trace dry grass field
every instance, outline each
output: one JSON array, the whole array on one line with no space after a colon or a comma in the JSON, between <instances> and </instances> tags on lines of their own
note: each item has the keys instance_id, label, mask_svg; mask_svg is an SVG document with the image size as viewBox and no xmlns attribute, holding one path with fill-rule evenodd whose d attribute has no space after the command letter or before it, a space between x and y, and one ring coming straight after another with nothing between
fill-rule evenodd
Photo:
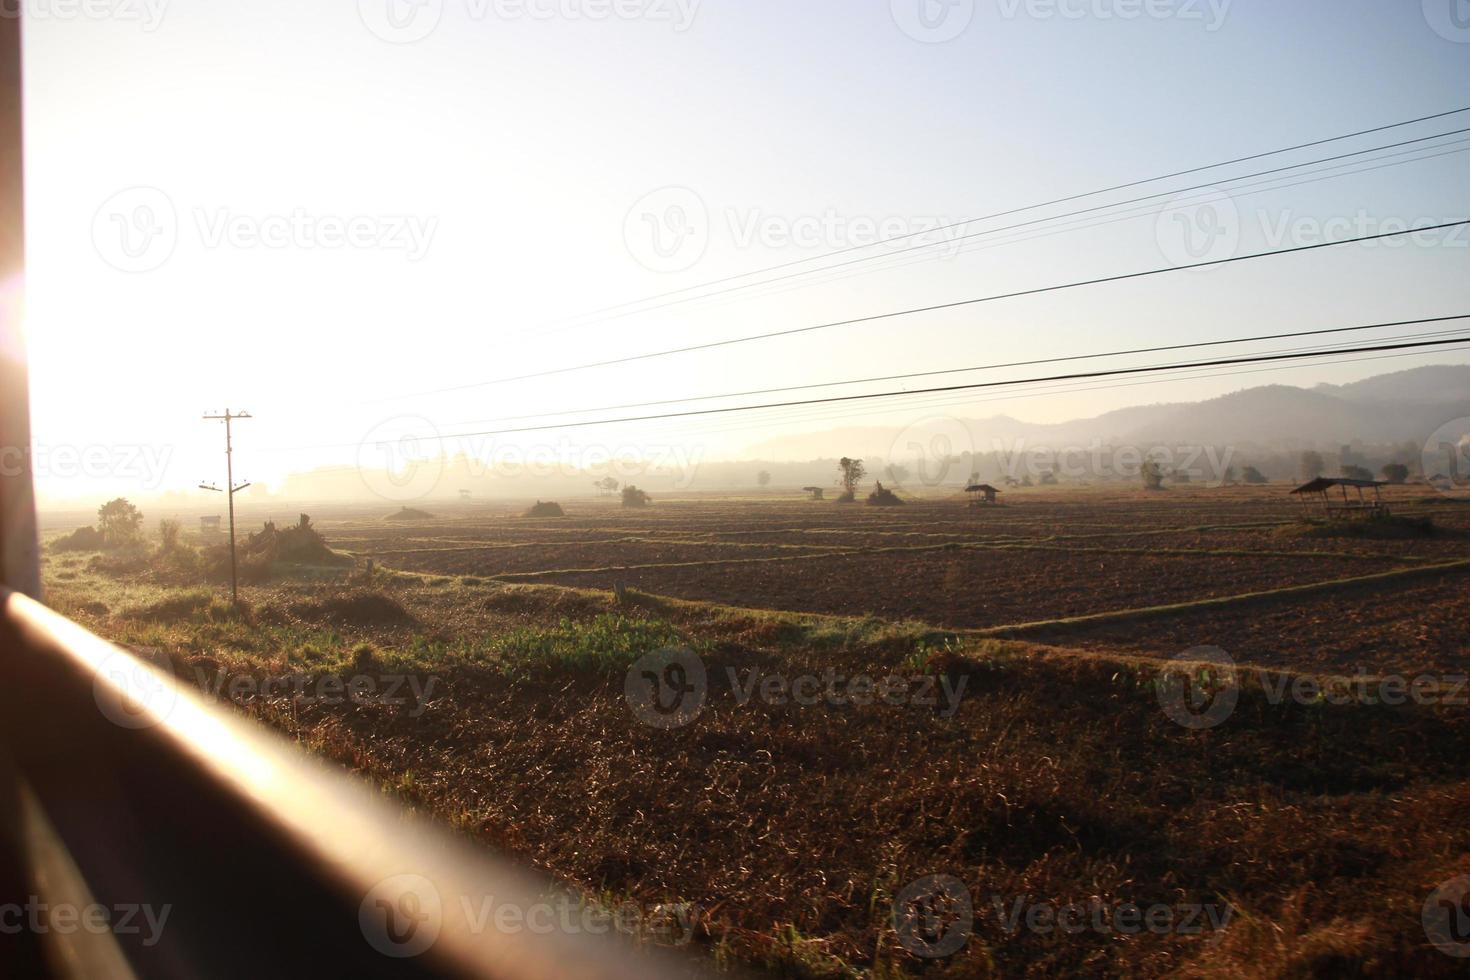
<instances>
[{"instance_id":1,"label":"dry grass field","mask_svg":"<svg viewBox=\"0 0 1470 980\"><path fill-rule=\"evenodd\" d=\"M519 855L598 898L656 907L685 902L696 912L695 954L780 975L835 977L1078 975L1457 976L1464 963L1437 950L1425 929L1425 903L1440 883L1470 872L1470 695L1457 680L1470 672L1470 504L1415 487L1394 489L1395 513L1432 518L1440 534L1399 538L1340 536L1301 526L1283 487L1137 491L1063 489L1008 492L1005 506L971 513L959 499L918 499L896 509L800 501L786 495L665 499L631 511L604 500L563 500L565 518L522 518L523 505L443 504L427 520L389 522L362 510L312 513L329 545L355 565L282 567L230 609L218 585L191 584L154 560L48 552L47 583L52 604L489 845ZM677 647L703 667L696 714L671 728L651 724L632 698L646 655ZM303 697L325 678L366 681L360 697ZM1421 685L1413 698L1372 696L1397 675ZM918 903L937 880L951 884L947 903ZM1206 665L1201 646L1223 649L1235 666ZM1141 927L1130 910L1158 914Z\"/></svg>"}]
</instances>

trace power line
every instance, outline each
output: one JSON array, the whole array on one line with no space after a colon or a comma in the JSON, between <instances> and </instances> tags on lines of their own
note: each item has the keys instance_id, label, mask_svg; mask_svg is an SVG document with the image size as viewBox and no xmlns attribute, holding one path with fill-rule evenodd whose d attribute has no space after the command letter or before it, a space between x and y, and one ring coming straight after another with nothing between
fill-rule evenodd
<instances>
[{"instance_id":1,"label":"power line","mask_svg":"<svg viewBox=\"0 0 1470 980\"><path fill-rule=\"evenodd\" d=\"M233 454L231 421L253 418L249 412L231 413L227 407L223 415L207 414L203 416L203 420L219 420L224 422L226 436L227 484L223 491L211 484L200 484L200 489L216 492L225 492L228 498L231 587L232 602L238 604L238 587L235 534L235 516L234 497L237 492L251 486L248 482L236 485L233 479Z\"/></svg>"},{"instance_id":2,"label":"power line","mask_svg":"<svg viewBox=\"0 0 1470 980\"><path fill-rule=\"evenodd\" d=\"M951 374L1147 354L1221 346L1244 344L1448 322L1468 318L1469 314L1381 322L1349 326L1279 333L1089 353L925 371L703 395L694 395L668 399L469 420L448 424L471 425L507 422L600 412L614 411L742 397L747 397L852 385L905 380ZM353 448L359 443L337 443L270 447L256 450L260 452L295 452L319 449Z\"/></svg>"},{"instance_id":3,"label":"power line","mask_svg":"<svg viewBox=\"0 0 1470 980\"><path fill-rule=\"evenodd\" d=\"M1160 371L1271 362L1348 353L1366 353L1442 346L1458 343L1470 343L1470 336L1454 338L1287 353L1281 353L1142 367L1122 368L1030 378L959 384L922 389L863 393L756 405L732 406L630 417L581 421L423 437L428 441L442 442L446 440L616 424L632 423L760 410L974 390L1016 385L1151 373Z\"/></svg>"},{"instance_id":4,"label":"power line","mask_svg":"<svg viewBox=\"0 0 1470 980\"><path fill-rule=\"evenodd\" d=\"M1104 384L1086 381L1053 383L978 397L965 393L944 393L903 399L903 408L927 410L954 405L972 405L989 401L1012 401L1022 398L1045 397L1061 394L1136 387L1147 385L1290 369L1297 365L1285 364L1231 371L1216 371L1179 367L1177 363L1157 364L1161 376L1144 380L1123 381ZM759 424L763 427L832 419L852 419L895 411L897 408L878 405L859 407L850 404L801 408L761 416ZM723 425L701 424L680 426L676 419L652 430L661 433L719 433L749 429L748 423L729 419ZM1314 365L1348 363L1417 356L1441 352L1412 350L1391 354L1381 354L1342 360L1314 361ZM1341 348L1320 345L1306 348L1289 348L1279 353L1309 350L1324 358L1343 352ZM1410 334L1394 339L1403 341L1446 336L1454 330ZM1466 348L1450 346L1446 351L1458 351Z\"/></svg>"},{"instance_id":5,"label":"power line","mask_svg":"<svg viewBox=\"0 0 1470 980\"><path fill-rule=\"evenodd\" d=\"M1303 331L1299 331L1113 351L1070 355L1019 361L796 385L623 404L472 420L460 424L482 424L515 421L552 415L566 415L623 410L731 398L756 396L850 385L905 380L942 375L1112 357L1121 357L1207 347L1250 343L1434 323L1463 319L1464 315L1395 321Z\"/></svg>"},{"instance_id":6,"label":"power line","mask_svg":"<svg viewBox=\"0 0 1470 980\"><path fill-rule=\"evenodd\" d=\"M1124 389L1156 384L1195 381L1262 373L1290 369L1294 365L1281 363L1271 367L1255 367L1240 371L1200 371L1197 365L1176 363L1136 370L1140 373L1154 371L1175 376L1146 380L1125 381L1114 384L1057 385L1033 391L1011 393L980 399L930 396L913 404L929 409L945 406L989 401L1051 396L1058 394ZM813 421L870 416L884 410L876 408L860 411L791 413L782 416L777 420L783 424L793 421ZM1325 361L1320 364L1355 364L1417 356L1431 352L1420 350ZM738 430L745 427L699 425L695 427L679 427L665 430L672 435L717 433ZM356 472L362 469L360 464L319 466L303 472L304 476ZM1329 357L1336 354L1352 354L1362 350L1371 351L1377 348L1340 348L1314 351L1300 357ZM495 433L464 433L438 437L424 436L425 440L446 442L455 439ZM1470 346L1449 346L1436 349L1453 352L1470 350ZM1443 342L1451 345L1457 342L1470 345L1470 336ZM894 397L923 394L918 392L893 392ZM339 447L324 446L320 447L293 447L300 450ZM572 427L576 424L542 427L550 429ZM349 449L360 444L338 444ZM1022 379L1011 383L1025 384L1027 380ZM583 425L595 425L604 423L592 422ZM520 430L501 430L506 433ZM1395 345L1413 347L1420 345Z\"/></svg>"},{"instance_id":7,"label":"power line","mask_svg":"<svg viewBox=\"0 0 1470 980\"><path fill-rule=\"evenodd\" d=\"M1017 298L1088 286L1105 284L1321 249L1428 232L1470 224L1470 218L1425 227L1291 247L1071 282L859 317L646 353L419 392L397 397L415 397L484 387L712 349L919 314L953 309L1006 299Z\"/></svg>"},{"instance_id":8,"label":"power line","mask_svg":"<svg viewBox=\"0 0 1470 980\"><path fill-rule=\"evenodd\" d=\"M851 246L730 276L596 309L568 319L583 319L629 306L637 305L788 268L796 265L828 259L855 251L889 244L925 234L932 234L977 222L998 219L1027 211L1066 203L1089 197L1256 160L1443 118L1470 111L1469 106L1332 137L1235 158L1229 160L1070 195L977 217L922 231L896 236L873 243Z\"/></svg>"},{"instance_id":9,"label":"power line","mask_svg":"<svg viewBox=\"0 0 1470 980\"><path fill-rule=\"evenodd\" d=\"M1230 184L1407 146L1470 132L1468 127L1423 137L1228 178L1224 180L1163 191L1138 197L969 233L950 239L927 242L888 252L858 257L834 264L728 287L651 306L645 306L589 321L589 323L619 319L781 282L887 258L893 258L914 252L951 246L957 243L1019 229L1202 190L1222 184ZM854 248L865 249L916 236L935 234L970 222L940 227ZM830 253L829 258L854 250L850 248ZM745 278L756 273L748 273L735 278Z\"/></svg>"},{"instance_id":10,"label":"power line","mask_svg":"<svg viewBox=\"0 0 1470 980\"><path fill-rule=\"evenodd\" d=\"M1294 180L1272 178L1250 185L1235 185L1234 179L1224 182L1230 184L1230 198L1236 199L1253 194L1318 183L1323 180L1367 173L1470 151L1470 140L1459 140L1438 146L1379 157L1353 169L1349 165L1339 164L1326 168L1334 173L1322 171ZM1099 227L1157 212L1151 206L1128 211L1115 211L1095 220L1074 221L1029 233L1016 234L992 243L979 242L960 246L955 255L967 255L1024 242L1034 241L1079 230ZM804 273L805 281L776 286L757 295L766 297L816 284L828 285L869 274L867 269L851 270L823 278L823 273L839 269L835 266L828 269L814 269ZM892 256L870 256L875 263L891 257L899 260L878 267L885 272L929 261L928 255L905 259L900 251ZM719 299L720 294L689 298L688 302L696 303L706 299ZM1180 202L1190 204L1207 199L1205 194ZM774 285L774 281L770 283L751 283L751 289ZM1410 156L1410 159L1396 160L1398 156ZM1059 215L1056 220L1066 219L1068 215ZM717 305L723 306L733 301L728 300Z\"/></svg>"}]
</instances>

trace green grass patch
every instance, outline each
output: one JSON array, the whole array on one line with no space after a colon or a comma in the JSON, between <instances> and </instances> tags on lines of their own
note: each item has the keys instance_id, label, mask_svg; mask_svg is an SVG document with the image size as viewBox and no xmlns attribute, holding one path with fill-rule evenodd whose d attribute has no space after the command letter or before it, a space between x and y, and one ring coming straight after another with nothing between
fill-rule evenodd
<instances>
[{"instance_id":1,"label":"green grass patch","mask_svg":"<svg viewBox=\"0 0 1470 980\"><path fill-rule=\"evenodd\" d=\"M248 619L248 609L244 607L234 607L227 601L205 589L191 589L179 591L173 591L151 602L126 608L120 613L125 618L159 624L166 624L187 621L216 622L227 621L240 621Z\"/></svg>"},{"instance_id":2,"label":"green grass patch","mask_svg":"<svg viewBox=\"0 0 1470 980\"><path fill-rule=\"evenodd\" d=\"M637 659L658 649L688 644L677 625L664 618L608 610L581 621L564 616L553 624L517 626L487 634L462 634L418 633L404 639L392 650L374 651L375 661L415 669L443 669L459 665L476 665L515 676L552 673L610 675L622 672ZM325 648L305 644L298 648L306 659L325 660L331 658L349 661L356 655L347 641L333 635Z\"/></svg>"},{"instance_id":3,"label":"green grass patch","mask_svg":"<svg viewBox=\"0 0 1470 980\"><path fill-rule=\"evenodd\" d=\"M513 630L494 639L492 646L502 662L508 666L611 674L622 671L645 654L667 647L682 645L684 641L679 630L667 620L627 616L620 613L604 613L585 623L563 618L556 626L548 628L525 627Z\"/></svg>"}]
</instances>

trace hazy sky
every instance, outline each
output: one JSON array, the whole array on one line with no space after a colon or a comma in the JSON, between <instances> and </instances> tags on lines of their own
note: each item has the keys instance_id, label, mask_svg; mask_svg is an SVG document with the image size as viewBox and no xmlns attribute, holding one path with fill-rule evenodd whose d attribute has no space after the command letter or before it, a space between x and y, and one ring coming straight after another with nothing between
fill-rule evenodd
<instances>
[{"instance_id":1,"label":"hazy sky","mask_svg":"<svg viewBox=\"0 0 1470 980\"><path fill-rule=\"evenodd\" d=\"M178 488L222 477L218 428L198 420L205 409L247 408L257 416L238 429L237 477L269 482L291 468L354 463L364 437L495 428L478 420L1212 338L1470 312L1470 235L1339 249L1011 300L596 370L427 396L423 392L612 357L1214 257L1470 217L1468 133L1253 187L1227 177L1470 126L1470 114L965 228L966 232L1215 180L1229 193L1194 194L1161 215L1160 204L968 243L607 321L567 325L572 315L977 215L1470 105L1470 12L1462 0L805 0L377 0L316 4L289 0L20 0L26 15L30 330L35 428L43 492L58 496ZM1021 398L935 398L566 433L575 444L698 445L707 456L727 455L792 427L911 422L937 414L1059 420L1140 402L1202 398L1254 383L1339 381L1470 354L1444 351L1412 357ZM107 446L110 462L84 475L65 453ZM1014 371L945 376L940 381L1014 376ZM558 432L505 438L560 444ZM140 447L126 465L116 447Z\"/></svg>"}]
</instances>

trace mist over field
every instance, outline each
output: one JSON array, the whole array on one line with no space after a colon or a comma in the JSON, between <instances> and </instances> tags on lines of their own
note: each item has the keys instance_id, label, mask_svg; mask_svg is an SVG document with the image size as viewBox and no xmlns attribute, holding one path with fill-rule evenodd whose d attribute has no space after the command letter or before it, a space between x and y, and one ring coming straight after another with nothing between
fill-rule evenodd
<instances>
[{"instance_id":1,"label":"mist over field","mask_svg":"<svg viewBox=\"0 0 1470 980\"><path fill-rule=\"evenodd\" d=\"M655 443L636 439L602 442L592 435L566 433L535 443L514 436L435 440L409 427L395 440L358 446L357 461L293 473L240 494L240 506L274 511L311 503L389 506L416 501L520 501L528 498L608 495L598 484L609 478L665 495L698 492L788 492L807 486L835 487L838 457L864 458L870 472L900 488L919 493L956 492L972 481L1039 480L1048 472L1065 482L1133 484L1144 459L1157 456L1199 483L1218 484L1250 465L1274 482L1296 479L1303 450L1320 451L1337 464L1362 465L1375 474L1386 464L1402 461L1416 479L1449 473L1459 464L1439 443L1449 438L1443 426L1470 418L1470 365L1432 365L1369 377L1346 385L1257 385L1203 401L1143 404L1066 422L1032 424L1007 416L977 417L961 414L925 414L906 425L849 425L836 418L820 428L752 442L741 451L711 452L697 434ZM212 495L194 490L158 491L178 474L162 451L130 497L167 513L214 512ZM71 495L86 485L71 479L62 494L41 497L47 519L82 514L106 498ZM242 466L251 460L250 449L242 446ZM1451 443L1470 431L1463 423Z\"/></svg>"}]
</instances>

